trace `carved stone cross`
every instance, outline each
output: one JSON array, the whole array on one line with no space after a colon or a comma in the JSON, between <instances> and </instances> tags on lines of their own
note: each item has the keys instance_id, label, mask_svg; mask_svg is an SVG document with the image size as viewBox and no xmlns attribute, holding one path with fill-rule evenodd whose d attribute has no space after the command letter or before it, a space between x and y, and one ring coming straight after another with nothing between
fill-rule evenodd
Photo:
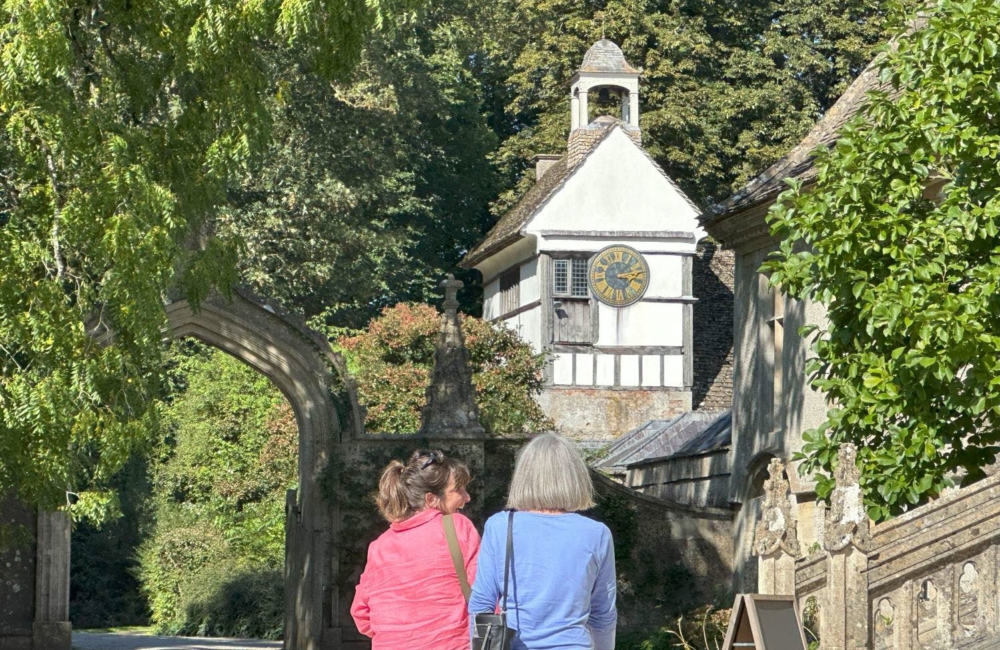
<instances>
[{"instance_id":1,"label":"carved stone cross","mask_svg":"<svg viewBox=\"0 0 1000 650\"><path fill-rule=\"evenodd\" d=\"M445 279L439 284L444 291L445 295L443 306L446 311L456 311L459 305L457 298L457 293L464 285L463 281L455 279L452 274L448 274Z\"/></svg>"}]
</instances>

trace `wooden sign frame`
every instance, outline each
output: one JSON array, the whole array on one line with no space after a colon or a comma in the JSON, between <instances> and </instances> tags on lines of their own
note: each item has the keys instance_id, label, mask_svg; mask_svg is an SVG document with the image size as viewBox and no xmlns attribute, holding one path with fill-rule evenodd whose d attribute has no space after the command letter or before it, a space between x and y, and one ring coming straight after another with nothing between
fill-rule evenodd
<instances>
[{"instance_id":1,"label":"wooden sign frame","mask_svg":"<svg viewBox=\"0 0 1000 650\"><path fill-rule=\"evenodd\" d=\"M808 650L796 599L792 596L782 595L738 594L735 600L726 636L721 650ZM775 612L781 615L781 620L776 623L762 619L758 604L764 605L762 610ZM794 626L789 625L788 612L794 615Z\"/></svg>"}]
</instances>

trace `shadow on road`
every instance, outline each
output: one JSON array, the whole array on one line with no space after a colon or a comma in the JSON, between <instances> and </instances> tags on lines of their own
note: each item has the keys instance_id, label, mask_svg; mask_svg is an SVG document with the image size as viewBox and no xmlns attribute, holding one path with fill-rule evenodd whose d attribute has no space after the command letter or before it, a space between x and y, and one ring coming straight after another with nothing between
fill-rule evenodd
<instances>
[{"instance_id":1,"label":"shadow on road","mask_svg":"<svg viewBox=\"0 0 1000 650\"><path fill-rule=\"evenodd\" d=\"M283 646L280 641L266 641L238 639L186 637L153 636L130 633L103 633L73 632L72 646L74 650L265 650L279 649Z\"/></svg>"}]
</instances>

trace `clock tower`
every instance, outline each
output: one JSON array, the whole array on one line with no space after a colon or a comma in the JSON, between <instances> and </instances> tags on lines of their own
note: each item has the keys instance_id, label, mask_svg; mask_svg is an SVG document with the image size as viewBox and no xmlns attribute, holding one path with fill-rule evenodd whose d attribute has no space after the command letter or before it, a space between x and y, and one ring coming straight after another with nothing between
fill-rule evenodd
<instances>
[{"instance_id":1,"label":"clock tower","mask_svg":"<svg viewBox=\"0 0 1000 650\"><path fill-rule=\"evenodd\" d=\"M561 432L584 442L608 441L653 419L673 418L693 409L696 374L694 335L695 292L693 278L703 234L697 220L700 210L642 148L639 125L639 70L629 64L617 44L603 38L590 48L570 82L568 147L564 155L537 155L536 182L463 260L462 267L479 269L484 279L483 316L517 330L538 351L547 351L551 359L540 404ZM731 317L719 319L731 335Z\"/></svg>"}]
</instances>

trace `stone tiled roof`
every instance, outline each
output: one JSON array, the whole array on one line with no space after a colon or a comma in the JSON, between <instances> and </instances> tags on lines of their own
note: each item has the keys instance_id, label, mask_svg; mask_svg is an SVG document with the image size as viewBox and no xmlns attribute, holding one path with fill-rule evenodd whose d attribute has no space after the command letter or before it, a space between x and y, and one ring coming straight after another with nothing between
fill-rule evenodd
<instances>
[{"instance_id":1,"label":"stone tiled roof","mask_svg":"<svg viewBox=\"0 0 1000 650\"><path fill-rule=\"evenodd\" d=\"M584 163L587 158L617 127L628 133L625 124L616 118L603 116L596 119L585 129L578 129L576 133L588 130L600 131L595 138L575 138L576 143L585 143L583 151L577 151L571 144L569 153L553 163L543 175L495 225L481 242L466 254L459 264L460 267L468 269L520 239L522 229L545 203L563 186L568 178ZM637 144L639 149L668 182L695 211L700 213L701 209L689 198L665 172L645 149Z\"/></svg>"},{"instance_id":2,"label":"stone tiled roof","mask_svg":"<svg viewBox=\"0 0 1000 650\"><path fill-rule=\"evenodd\" d=\"M723 450L731 445L732 423L731 410L720 412L688 412L668 420L653 420L625 434L613 443L604 458L596 463L595 467L617 473L624 473L628 467L666 459L693 456Z\"/></svg>"},{"instance_id":3,"label":"stone tiled roof","mask_svg":"<svg viewBox=\"0 0 1000 650\"><path fill-rule=\"evenodd\" d=\"M628 64L621 49L613 42L607 39L600 39L587 52L584 57L580 72L598 72L639 74L639 71Z\"/></svg>"},{"instance_id":4,"label":"stone tiled roof","mask_svg":"<svg viewBox=\"0 0 1000 650\"><path fill-rule=\"evenodd\" d=\"M702 217L702 223L708 230L734 213L743 211L753 206L772 201L789 186L784 182L789 179L796 179L805 183L815 180L816 172L812 152L822 145L829 146L836 141L843 126L863 108L868 92L887 87L880 82L878 64L873 60L798 145L787 155L750 182L742 189L716 205Z\"/></svg>"}]
</instances>

